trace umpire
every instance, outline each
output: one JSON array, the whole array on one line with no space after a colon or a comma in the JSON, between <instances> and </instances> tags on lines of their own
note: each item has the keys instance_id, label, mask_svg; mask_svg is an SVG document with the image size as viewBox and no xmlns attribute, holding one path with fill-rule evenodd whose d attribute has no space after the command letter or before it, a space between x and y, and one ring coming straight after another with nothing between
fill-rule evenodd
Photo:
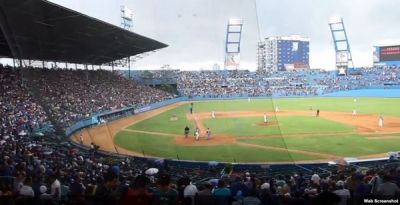
<instances>
[{"instance_id":1,"label":"umpire","mask_svg":"<svg viewBox=\"0 0 400 205\"><path fill-rule=\"evenodd\" d=\"M186 139L187 138L189 134L190 130L190 129L187 125L184 129L184 134Z\"/></svg>"}]
</instances>

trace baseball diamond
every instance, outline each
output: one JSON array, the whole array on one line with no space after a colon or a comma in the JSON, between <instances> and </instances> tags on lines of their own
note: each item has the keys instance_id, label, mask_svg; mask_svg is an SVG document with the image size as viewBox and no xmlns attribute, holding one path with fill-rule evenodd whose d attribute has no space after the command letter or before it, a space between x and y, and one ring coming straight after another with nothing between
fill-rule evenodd
<instances>
[{"instance_id":1,"label":"baseball diamond","mask_svg":"<svg viewBox=\"0 0 400 205\"><path fill-rule=\"evenodd\" d=\"M343 205L397 203L400 199L400 83L399 0L337 1L283 0L279 1L215 0L188 1L178 0L122 0L0 0L0 205L298 205Z\"/></svg>"},{"instance_id":2,"label":"baseball diamond","mask_svg":"<svg viewBox=\"0 0 400 205\"><path fill-rule=\"evenodd\" d=\"M400 137L400 110L396 107L400 102L398 98L358 98L357 103L358 114L353 116L354 99L349 97L337 98L330 97L322 98L296 98L236 100L193 101L193 114L190 114L190 102L181 102L88 129L83 132L85 144L96 143L106 151L139 156L168 158L184 160L236 162L286 162L294 160L300 162L310 162L336 160L348 157L368 158L374 156L386 156L388 150L400 150L400 145L392 141ZM184 137L184 129L187 125L193 133L196 127L200 129L199 141L196 141L194 136ZM210 128L213 134L211 139L206 139L206 128ZM385 121L384 127L379 126L379 116L384 115ZM76 133L71 139L78 141L79 137ZM264 123L264 112L268 117L269 121ZM315 117L316 110L320 110L320 117ZM170 120L170 116L176 116L178 120ZM280 109L279 113L273 108L277 105ZM354 143L366 145L354 147ZM215 111L215 118L210 114ZM107 128L111 132L103 132ZM310 105L315 110L309 110Z\"/></svg>"}]
</instances>

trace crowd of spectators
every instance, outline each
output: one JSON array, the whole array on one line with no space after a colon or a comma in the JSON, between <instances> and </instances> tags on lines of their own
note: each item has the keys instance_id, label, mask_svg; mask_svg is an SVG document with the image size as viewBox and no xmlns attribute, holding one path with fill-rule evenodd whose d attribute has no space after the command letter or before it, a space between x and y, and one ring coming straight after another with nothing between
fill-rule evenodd
<instances>
[{"instance_id":1,"label":"crowd of spectators","mask_svg":"<svg viewBox=\"0 0 400 205\"><path fill-rule=\"evenodd\" d=\"M141 85L110 71L100 70L73 70L51 69L23 69L24 76L35 93L42 103L48 106L48 112L61 127L65 128L71 126L75 122L90 115L107 111L114 110L131 106L136 107L140 107L148 104L166 100L176 97L173 94L146 86Z\"/></svg>"},{"instance_id":2,"label":"crowd of spectators","mask_svg":"<svg viewBox=\"0 0 400 205\"><path fill-rule=\"evenodd\" d=\"M276 175L260 172L251 173L243 171L239 172L218 172L207 170L200 170L196 171L192 168L170 167L165 162L161 162L156 165L155 161L132 158L109 158L102 155L78 150L72 147L61 145L44 139L34 140L26 136L22 136L15 134L4 140L0 147L0 204L4 205L33 204L110 205L115 204L130 205L242 205L321 204L325 205L334 204L360 204L365 199L396 200L400 193L400 167L396 169L397 164L386 167L376 167L369 169L352 167L345 169L336 169L328 174L315 172L311 173L306 170L299 169L293 173L282 172ZM159 173L149 173L145 171L154 166L158 166ZM202 173L210 177L203 180L192 180Z\"/></svg>"},{"instance_id":3,"label":"crowd of spectators","mask_svg":"<svg viewBox=\"0 0 400 205\"><path fill-rule=\"evenodd\" d=\"M44 134L45 131L51 131L51 124L41 105L35 102L31 94L27 88L27 84L22 80L20 71L10 68L6 68L0 65L0 136L18 135L24 135L31 133Z\"/></svg>"},{"instance_id":4,"label":"crowd of spectators","mask_svg":"<svg viewBox=\"0 0 400 205\"><path fill-rule=\"evenodd\" d=\"M397 164L389 168L377 167L366 170L353 168L321 174L316 172L312 173L300 168L294 173L271 174L263 172L248 173L234 170L230 173L212 169L193 169L193 167L180 167L168 166L167 161L157 162L139 158L108 157L92 150L80 150L52 138L51 125L43 107L49 107L48 113L65 127L77 120L93 113L130 106L138 106L175 97L168 93L135 83L109 71L26 69L20 69L0 66L0 204L95 204L176 205L180 204L189 205L282 204L355 204L366 198L389 200L399 196L400 192L400 169ZM363 69L361 75L337 77L331 81L325 77L331 74L315 71L308 71L300 73L290 72L282 78L276 74L261 77L249 71L233 71L222 74L216 71L181 72L178 87L185 95L211 96L232 95L268 95L285 90L290 94L297 95L317 92L307 85L317 82L318 86L330 86L339 82L347 82L350 87L336 89L348 89L360 86L374 86L389 82L394 83L399 82L400 73L398 69L386 68ZM146 170L155 166L159 169L159 174L146 174ZM315 76L305 81L304 75L314 72ZM292 91L284 86L294 86ZM38 137L34 138L34 133L40 133Z\"/></svg>"},{"instance_id":5,"label":"crowd of spectators","mask_svg":"<svg viewBox=\"0 0 400 205\"><path fill-rule=\"evenodd\" d=\"M245 70L209 71L181 71L177 82L177 87L180 94L187 96L214 97L263 96L314 96L334 92L346 90L388 86L388 82L394 85L400 86L400 69L393 67L373 67L371 68L365 68L353 69L350 75L342 76L338 76L335 72L331 72L322 70L301 70L283 71L267 73L262 74Z\"/></svg>"}]
</instances>

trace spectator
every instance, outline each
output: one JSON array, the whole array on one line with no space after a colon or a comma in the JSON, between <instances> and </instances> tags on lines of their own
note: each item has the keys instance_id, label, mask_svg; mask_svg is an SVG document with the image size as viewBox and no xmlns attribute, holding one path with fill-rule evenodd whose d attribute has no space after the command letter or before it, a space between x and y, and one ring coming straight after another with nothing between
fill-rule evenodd
<instances>
[{"instance_id":1,"label":"spectator","mask_svg":"<svg viewBox=\"0 0 400 205\"><path fill-rule=\"evenodd\" d=\"M32 197L33 199L34 195L35 197L34 192L32 188L32 179L30 177L26 177L24 181L23 185L20 189L19 192L20 196L27 197Z\"/></svg>"},{"instance_id":2,"label":"spectator","mask_svg":"<svg viewBox=\"0 0 400 205\"><path fill-rule=\"evenodd\" d=\"M395 195L400 193L400 190L398 186L394 183L390 181L391 179L389 175L384 175L383 178L383 183L379 185L377 190L379 194L387 197L388 196L395 196Z\"/></svg>"},{"instance_id":3,"label":"spectator","mask_svg":"<svg viewBox=\"0 0 400 205\"><path fill-rule=\"evenodd\" d=\"M170 176L166 174L161 174L158 181L158 188L153 192L154 198L153 204L156 205L174 205L178 204L178 192L174 189L170 187L171 183L170 178Z\"/></svg>"},{"instance_id":4,"label":"spectator","mask_svg":"<svg viewBox=\"0 0 400 205\"><path fill-rule=\"evenodd\" d=\"M230 204L231 198L232 197L231 190L227 188L226 189L226 184L224 180L220 179L218 182L217 188L214 189L212 193L216 198L216 200L217 204L222 205L226 205Z\"/></svg>"}]
</instances>

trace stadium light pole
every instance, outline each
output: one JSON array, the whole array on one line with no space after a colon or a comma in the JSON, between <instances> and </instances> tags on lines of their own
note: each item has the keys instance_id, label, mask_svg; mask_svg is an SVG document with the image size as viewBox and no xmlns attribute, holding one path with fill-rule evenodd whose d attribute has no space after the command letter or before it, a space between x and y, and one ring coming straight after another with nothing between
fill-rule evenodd
<instances>
[{"instance_id":1,"label":"stadium light pole","mask_svg":"<svg viewBox=\"0 0 400 205\"><path fill-rule=\"evenodd\" d=\"M342 17L334 16L336 17L331 17L328 24L330 28L331 33L334 45L336 57L336 68L338 72L337 74L340 75L347 75L348 73L348 67L353 68L354 66L352 57L351 53L349 40L347 36L346 30L344 24L343 18Z\"/></svg>"}]
</instances>

